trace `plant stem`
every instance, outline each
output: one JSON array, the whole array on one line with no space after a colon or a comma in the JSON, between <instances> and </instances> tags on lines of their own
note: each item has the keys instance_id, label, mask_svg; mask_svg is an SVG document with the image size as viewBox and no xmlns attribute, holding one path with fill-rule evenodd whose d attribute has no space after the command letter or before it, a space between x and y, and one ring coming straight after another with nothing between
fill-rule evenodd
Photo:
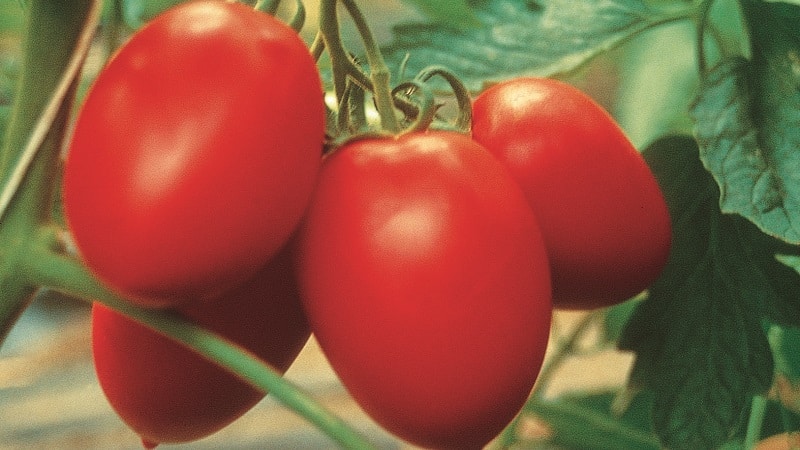
<instances>
[{"instance_id":1,"label":"plant stem","mask_svg":"<svg viewBox=\"0 0 800 450\"><path fill-rule=\"evenodd\" d=\"M29 253L22 267L25 277L29 281L72 296L98 301L183 344L210 360L230 370L254 386L270 394L313 424L343 447L355 449L372 449L372 445L362 436L282 376L267 364L245 350L214 333L173 314L166 312L135 307L101 285L78 260L58 252L58 246L55 242L53 230L45 230L39 237L38 242Z\"/></svg>"},{"instance_id":2,"label":"plant stem","mask_svg":"<svg viewBox=\"0 0 800 450\"><path fill-rule=\"evenodd\" d=\"M376 43L363 15L355 3L351 0L340 0L353 20L365 46L367 62L370 67L370 77L365 79L363 72L352 62L348 52L343 45L340 32L336 8L337 0L321 0L320 5L320 30L331 59L335 91L337 96L337 101L341 102L345 91L348 75L364 89L373 93L377 109L383 130L393 133L399 132L399 125L395 112L390 83L390 72Z\"/></svg>"},{"instance_id":3,"label":"plant stem","mask_svg":"<svg viewBox=\"0 0 800 450\"><path fill-rule=\"evenodd\" d=\"M753 397L751 404L751 408L744 444L744 449L753 449L760 438L763 421L766 413L767 403L767 399L763 396L757 395Z\"/></svg>"},{"instance_id":4,"label":"plant stem","mask_svg":"<svg viewBox=\"0 0 800 450\"><path fill-rule=\"evenodd\" d=\"M100 1L85 0L79 1L35 0L28 5L28 18L21 80L17 89L12 117L0 156L0 272L0 345L36 290L38 285L29 282L21 274L20 262L28 256L39 227L48 220L62 145L66 131L78 74L100 14Z\"/></svg>"},{"instance_id":5,"label":"plant stem","mask_svg":"<svg viewBox=\"0 0 800 450\"><path fill-rule=\"evenodd\" d=\"M363 15L353 0L340 0L352 18L361 37L365 47L367 61L370 67L370 75L373 85L373 94L375 98L376 107L381 119L381 124L384 130L394 133L399 132L399 127L395 112L390 81L390 72L384 60L381 52Z\"/></svg>"},{"instance_id":6,"label":"plant stem","mask_svg":"<svg viewBox=\"0 0 800 450\"><path fill-rule=\"evenodd\" d=\"M254 7L256 10L272 15L276 14L280 4L280 0L259 0Z\"/></svg>"}]
</instances>

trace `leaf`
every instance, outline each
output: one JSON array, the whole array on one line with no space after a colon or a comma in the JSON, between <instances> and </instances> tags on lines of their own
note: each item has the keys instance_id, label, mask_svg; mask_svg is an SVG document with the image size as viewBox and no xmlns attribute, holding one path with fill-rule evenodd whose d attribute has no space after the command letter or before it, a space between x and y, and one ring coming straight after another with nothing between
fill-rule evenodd
<instances>
[{"instance_id":1,"label":"leaf","mask_svg":"<svg viewBox=\"0 0 800 450\"><path fill-rule=\"evenodd\" d=\"M636 396L622 415L612 412L615 394L611 392L565 396L552 401L548 400L535 400L526 405L526 411L544 421L552 432L551 443L565 449L596 449L657 450L659 447L657 438L653 433L649 415L652 404L652 396L642 394Z\"/></svg>"},{"instance_id":2,"label":"leaf","mask_svg":"<svg viewBox=\"0 0 800 450\"><path fill-rule=\"evenodd\" d=\"M454 28L459 29L474 27L481 25L479 21L465 0L441 0L436 2L432 2L428 0L403 0L414 6L435 22Z\"/></svg>"},{"instance_id":3,"label":"leaf","mask_svg":"<svg viewBox=\"0 0 800 450\"><path fill-rule=\"evenodd\" d=\"M642 0L591 0L471 0L474 14L483 26L457 29L442 27L432 23L414 23L397 26L394 31L394 40L382 50L389 67L399 67L409 54L407 68L410 75L431 64L442 65L456 73L471 90L481 89L485 80L498 80L522 75L551 76L571 72L592 58L614 47L637 33L664 22L687 17L689 10L669 14L657 13L646 6Z\"/></svg>"},{"instance_id":4,"label":"leaf","mask_svg":"<svg viewBox=\"0 0 800 450\"><path fill-rule=\"evenodd\" d=\"M673 449L715 448L730 440L743 426L743 419L752 396L765 393L770 388L773 372L771 351L761 324L767 317L796 322L800 319L798 296L800 285L798 274L775 259L775 253L797 251L784 243L765 235L741 216L722 214L718 207L719 190L700 162L697 144L691 137L669 137L655 142L643 154L656 176L668 202L673 222L673 250L663 274L650 289L648 298L637 308L624 331L618 347L637 353L629 382L632 388L643 388L654 392L653 420L655 428L666 447Z\"/></svg>"},{"instance_id":5,"label":"leaf","mask_svg":"<svg viewBox=\"0 0 800 450\"><path fill-rule=\"evenodd\" d=\"M750 220L766 233L790 243L800 244L800 28L795 25L800 8L784 3L757 3L749 0L743 2L749 21L753 45L753 61L737 58L725 60L708 74L701 86L701 92L692 110L703 162L718 183L721 191L720 206L723 212L740 214Z\"/></svg>"}]
</instances>

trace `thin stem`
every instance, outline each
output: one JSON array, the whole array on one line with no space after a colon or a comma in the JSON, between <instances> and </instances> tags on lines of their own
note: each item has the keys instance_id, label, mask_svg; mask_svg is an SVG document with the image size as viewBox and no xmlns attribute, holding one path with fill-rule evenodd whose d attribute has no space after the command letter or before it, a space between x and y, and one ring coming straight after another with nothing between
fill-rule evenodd
<instances>
[{"instance_id":1,"label":"thin stem","mask_svg":"<svg viewBox=\"0 0 800 450\"><path fill-rule=\"evenodd\" d=\"M288 24L294 30L299 33L302 29L305 23L306 17L306 10L302 0L296 0L296 10L294 14Z\"/></svg>"},{"instance_id":2,"label":"thin stem","mask_svg":"<svg viewBox=\"0 0 800 450\"><path fill-rule=\"evenodd\" d=\"M700 5L698 13L697 25L697 29L696 33L697 37L697 55L698 69L701 76L704 77L707 72L707 58L705 48L705 33L706 29L709 24L709 18L711 9L714 3L714 0L704 0Z\"/></svg>"},{"instance_id":3,"label":"thin stem","mask_svg":"<svg viewBox=\"0 0 800 450\"><path fill-rule=\"evenodd\" d=\"M259 0L253 8L257 10L274 16L277 13L281 0Z\"/></svg>"},{"instance_id":4,"label":"thin stem","mask_svg":"<svg viewBox=\"0 0 800 450\"><path fill-rule=\"evenodd\" d=\"M753 449L760 438L763 423L766 412L767 404L767 399L763 396L757 395L753 397L751 404L751 408L744 444L744 449Z\"/></svg>"},{"instance_id":5,"label":"thin stem","mask_svg":"<svg viewBox=\"0 0 800 450\"><path fill-rule=\"evenodd\" d=\"M472 119L472 103L469 91L460 79L448 69L441 66L431 66L424 69L415 78L425 83L435 76L440 76L449 84L455 96L457 102L458 112L454 125L455 130L466 133L470 131Z\"/></svg>"},{"instance_id":6,"label":"thin stem","mask_svg":"<svg viewBox=\"0 0 800 450\"><path fill-rule=\"evenodd\" d=\"M42 234L39 245L35 246L24 262L24 273L31 282L76 297L98 301L187 346L208 359L232 371L254 386L272 395L282 403L312 423L343 447L357 449L369 449L374 448L366 439L265 363L253 355L214 333L196 325L176 315L161 311L145 309L133 306L101 285L78 260L54 251L53 234L51 230Z\"/></svg>"},{"instance_id":7,"label":"thin stem","mask_svg":"<svg viewBox=\"0 0 800 450\"><path fill-rule=\"evenodd\" d=\"M315 36L315 37L310 46L309 50L311 54L315 61L319 61L325 49L325 42L322 34L318 31Z\"/></svg>"},{"instance_id":8,"label":"thin stem","mask_svg":"<svg viewBox=\"0 0 800 450\"><path fill-rule=\"evenodd\" d=\"M384 130L394 133L399 131L399 126L395 112L390 81L390 72L383 58L382 54L362 13L353 0L340 0L353 20L365 46L367 61L370 67L370 76L373 86L373 94L375 98L376 107L381 119L381 124Z\"/></svg>"},{"instance_id":9,"label":"thin stem","mask_svg":"<svg viewBox=\"0 0 800 450\"><path fill-rule=\"evenodd\" d=\"M422 82L418 80L414 80L400 84L393 89L393 95L398 101L398 107L403 110L407 117L413 117L413 122L402 131L405 133L421 131L427 130L435 118L438 107L435 102L434 96L431 90ZM413 93L422 99L417 104L413 104L408 100Z\"/></svg>"},{"instance_id":10,"label":"thin stem","mask_svg":"<svg viewBox=\"0 0 800 450\"><path fill-rule=\"evenodd\" d=\"M83 62L89 49L100 14L100 2L93 2L85 25L79 35L73 52L54 90L41 111L37 111L38 119L31 128L26 141L6 180L4 178L0 194L0 223L20 186L31 164L40 148L60 110L60 106L70 92L74 80L79 76ZM12 149L18 142L14 139L8 138L0 159L14 153ZM29 130L21 130L25 127L12 122L9 128L9 137L18 129L21 134ZM21 109L16 106L15 111ZM21 88L24 92L25 85Z\"/></svg>"}]
</instances>

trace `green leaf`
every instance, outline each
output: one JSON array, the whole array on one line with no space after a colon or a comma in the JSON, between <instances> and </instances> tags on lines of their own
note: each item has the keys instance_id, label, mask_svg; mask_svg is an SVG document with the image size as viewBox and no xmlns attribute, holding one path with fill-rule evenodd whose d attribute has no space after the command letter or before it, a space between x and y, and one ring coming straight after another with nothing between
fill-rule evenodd
<instances>
[{"instance_id":1,"label":"green leaf","mask_svg":"<svg viewBox=\"0 0 800 450\"><path fill-rule=\"evenodd\" d=\"M636 395L623 413L616 413L612 407L616 393L605 392L595 394L565 396L556 400L535 400L526 405L526 410L545 422L552 431L550 442L560 448L582 450L590 448L597 450L603 449L614 450L622 449L631 450L657 450L659 446L658 439L653 433L650 418L650 410L652 406L652 395Z\"/></svg>"},{"instance_id":2,"label":"green leaf","mask_svg":"<svg viewBox=\"0 0 800 450\"><path fill-rule=\"evenodd\" d=\"M465 0L441 0L434 2L427 0L405 0L403 1L414 6L434 22L457 29L461 29L479 26L480 22L471 9Z\"/></svg>"},{"instance_id":3,"label":"green leaf","mask_svg":"<svg viewBox=\"0 0 800 450\"><path fill-rule=\"evenodd\" d=\"M475 0L471 3L475 15L482 26L457 29L443 27L430 23L414 23L396 26L394 40L382 50L389 67L399 67L409 54L407 76L431 64L443 65L453 71L473 90L481 89L485 81L493 81L522 75L551 76L571 72L592 58L614 47L638 33L665 22L689 17L691 10L667 13L659 13L651 9L641 0Z\"/></svg>"},{"instance_id":4,"label":"green leaf","mask_svg":"<svg viewBox=\"0 0 800 450\"><path fill-rule=\"evenodd\" d=\"M796 21L800 8L784 3L766 3L747 0L743 2L751 33L753 46L753 61L733 58L724 61L710 72L701 85L701 92L692 110L703 161L716 180L721 190L720 207L725 212L740 214L750 220L766 233L790 243L800 244L800 29Z\"/></svg>"},{"instance_id":5,"label":"green leaf","mask_svg":"<svg viewBox=\"0 0 800 450\"><path fill-rule=\"evenodd\" d=\"M761 324L765 317L797 322L800 318L800 309L797 296L800 291L800 276L774 258L776 253L796 254L797 250L764 234L741 216L722 214L718 206L719 190L701 163L696 142L691 137L668 137L656 142L643 152L667 199L673 222L673 249L665 271L651 288L647 299L634 312L619 343L619 348L637 352L630 379L631 387L651 390L654 394L653 416L655 428L666 447L673 449L715 448L730 440L744 425L744 416L752 396L765 393L771 385L773 370L771 351Z\"/></svg>"},{"instance_id":6,"label":"green leaf","mask_svg":"<svg viewBox=\"0 0 800 450\"><path fill-rule=\"evenodd\" d=\"M645 295L640 295L629 300L611 307L604 312L602 326L603 333L602 338L608 343L614 343L618 341L628 321L638 305L644 300Z\"/></svg>"}]
</instances>

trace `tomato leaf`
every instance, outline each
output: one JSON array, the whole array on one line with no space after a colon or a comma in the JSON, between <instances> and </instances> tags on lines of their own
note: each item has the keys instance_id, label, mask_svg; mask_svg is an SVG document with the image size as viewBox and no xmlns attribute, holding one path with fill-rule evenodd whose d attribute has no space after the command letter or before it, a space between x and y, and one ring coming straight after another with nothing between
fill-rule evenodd
<instances>
[{"instance_id":1,"label":"tomato leaf","mask_svg":"<svg viewBox=\"0 0 800 450\"><path fill-rule=\"evenodd\" d=\"M766 233L791 243L800 244L800 126L800 29L795 25L800 8L786 4L762 4L747 1L745 10L750 19L754 60L735 58L724 61L711 71L702 84L700 94L692 110L703 161L718 183L721 191L720 207L725 212L740 214L750 220Z\"/></svg>"},{"instance_id":2,"label":"tomato leaf","mask_svg":"<svg viewBox=\"0 0 800 450\"><path fill-rule=\"evenodd\" d=\"M631 387L651 390L654 394L653 423L665 446L674 449L715 448L732 438L744 424L744 416L753 395L765 393L771 385L774 361L761 322L766 318L797 322L800 312L796 294L800 290L800 278L796 272L775 259L775 253L797 254L797 249L763 234L749 222L737 215L723 214L718 208L719 189L701 163L696 142L688 137L669 137L656 142L643 153L659 181L669 205L674 231L673 252L662 276L651 288L647 299L637 308L622 335L619 348L636 352L636 360L629 380Z\"/></svg>"},{"instance_id":3,"label":"tomato leaf","mask_svg":"<svg viewBox=\"0 0 800 450\"><path fill-rule=\"evenodd\" d=\"M409 54L406 72L409 76L432 63L444 65L454 72L472 89L480 89L484 81L492 81L525 75L550 76L571 72L592 58L640 32L661 23L687 16L686 10L675 13L660 13L651 9L641 0L570 1L566 0L479 0L471 2L475 17L484 26L464 28L444 28L434 23L411 23L395 27L395 39L382 50L390 67L399 67Z\"/></svg>"},{"instance_id":4,"label":"tomato leaf","mask_svg":"<svg viewBox=\"0 0 800 450\"><path fill-rule=\"evenodd\" d=\"M466 0L456 0L432 2L427 0L404 0L404 2L413 5L431 19L440 24L459 29L474 27L479 26L480 22L469 6Z\"/></svg>"},{"instance_id":5,"label":"tomato leaf","mask_svg":"<svg viewBox=\"0 0 800 450\"><path fill-rule=\"evenodd\" d=\"M653 432L649 417L652 401L652 395L636 395L623 413L619 414L614 411L615 394L610 392L603 393L565 396L554 401L536 400L527 405L526 410L545 422L552 433L551 443L566 449L586 449L588 443L592 443L591 448L614 450L622 448L632 450L654 450L659 448L659 443Z\"/></svg>"}]
</instances>

